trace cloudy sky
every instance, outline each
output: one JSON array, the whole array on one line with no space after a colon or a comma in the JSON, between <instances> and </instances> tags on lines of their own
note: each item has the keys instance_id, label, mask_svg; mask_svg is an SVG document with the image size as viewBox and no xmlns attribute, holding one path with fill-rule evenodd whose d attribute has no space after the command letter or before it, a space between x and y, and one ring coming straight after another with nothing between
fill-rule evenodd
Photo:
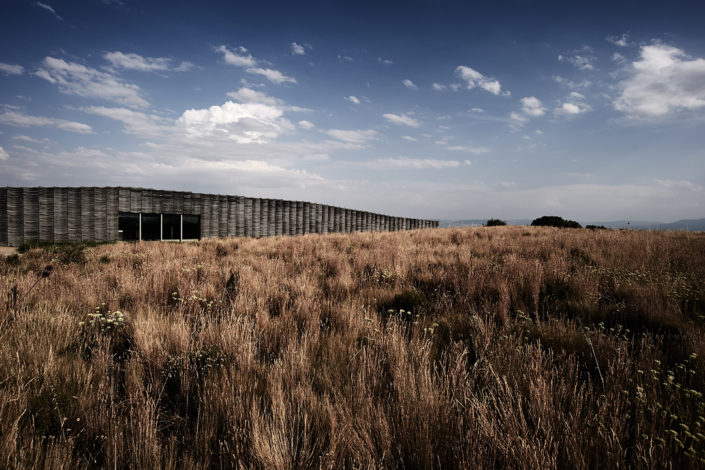
<instances>
[{"instance_id":1,"label":"cloudy sky","mask_svg":"<svg viewBox=\"0 0 705 470\"><path fill-rule=\"evenodd\" d=\"M551 214L579 220L639 219L668 221L705 217L705 4L698 2L587 2L580 8L573 3L404 1L400 2L219 2L106 0L4 0L0 17L0 185L120 185L314 201L404 216L444 219L481 218L531 218Z\"/></svg>"}]
</instances>

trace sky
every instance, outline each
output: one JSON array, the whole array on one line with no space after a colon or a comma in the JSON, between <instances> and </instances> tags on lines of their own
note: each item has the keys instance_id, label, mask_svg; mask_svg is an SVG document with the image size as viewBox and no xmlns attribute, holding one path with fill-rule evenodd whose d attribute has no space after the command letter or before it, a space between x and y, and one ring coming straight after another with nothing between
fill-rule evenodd
<instances>
[{"instance_id":1,"label":"sky","mask_svg":"<svg viewBox=\"0 0 705 470\"><path fill-rule=\"evenodd\" d=\"M86 0L2 1L0 19L0 186L128 186L311 201L400 216L436 219L523 218L557 215L576 220L671 220L705 217L705 3L689 1L562 2L328 1L279 2Z\"/></svg>"}]
</instances>

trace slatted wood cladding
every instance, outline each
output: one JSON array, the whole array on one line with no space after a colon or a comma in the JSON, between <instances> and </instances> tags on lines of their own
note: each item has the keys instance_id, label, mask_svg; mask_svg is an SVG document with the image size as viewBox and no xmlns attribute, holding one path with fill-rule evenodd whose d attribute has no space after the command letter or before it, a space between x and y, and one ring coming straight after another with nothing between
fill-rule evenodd
<instances>
[{"instance_id":1,"label":"slatted wood cladding","mask_svg":"<svg viewBox=\"0 0 705 470\"><path fill-rule=\"evenodd\" d=\"M389 231L438 227L438 221L403 218L300 201L292 201L122 187L76 187L72 188L50 187L0 187L0 246L16 246L30 239L60 242L97 241L118 240L118 213L123 212L154 214L188 214L201 216L201 238L236 236L260 237L269 236L364 231Z\"/></svg>"}]
</instances>

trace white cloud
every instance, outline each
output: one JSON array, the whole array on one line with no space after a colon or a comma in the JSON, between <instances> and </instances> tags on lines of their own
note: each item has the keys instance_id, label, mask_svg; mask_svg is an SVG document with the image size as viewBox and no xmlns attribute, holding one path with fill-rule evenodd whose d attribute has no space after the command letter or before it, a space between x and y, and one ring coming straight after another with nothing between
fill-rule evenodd
<instances>
[{"instance_id":1,"label":"white cloud","mask_svg":"<svg viewBox=\"0 0 705 470\"><path fill-rule=\"evenodd\" d=\"M277 84L286 83L286 82L293 83L297 83L296 78L288 76L277 70L266 68L256 67L246 69L247 72L253 74L262 75L270 81Z\"/></svg>"},{"instance_id":2,"label":"white cloud","mask_svg":"<svg viewBox=\"0 0 705 470\"><path fill-rule=\"evenodd\" d=\"M344 99L356 105L358 105L360 104L360 100L355 96L351 95L350 96L344 97Z\"/></svg>"},{"instance_id":3,"label":"white cloud","mask_svg":"<svg viewBox=\"0 0 705 470\"><path fill-rule=\"evenodd\" d=\"M632 63L629 70L629 77L620 83L621 93L614 103L615 108L632 118L651 118L663 116L682 110L695 110L705 107L705 59L701 58L692 59L682 50L672 46L661 44L652 44L641 48L640 58Z\"/></svg>"},{"instance_id":4,"label":"white cloud","mask_svg":"<svg viewBox=\"0 0 705 470\"><path fill-rule=\"evenodd\" d=\"M302 120L298 122L298 124L299 126L304 129L311 129L315 128L315 125L309 121L305 120Z\"/></svg>"},{"instance_id":5,"label":"white cloud","mask_svg":"<svg viewBox=\"0 0 705 470\"><path fill-rule=\"evenodd\" d=\"M305 51L304 46L296 43L297 42L292 42L290 46L291 46L291 50L293 55L305 55Z\"/></svg>"},{"instance_id":6,"label":"white cloud","mask_svg":"<svg viewBox=\"0 0 705 470\"><path fill-rule=\"evenodd\" d=\"M87 134L93 132L92 128L86 124L78 122L40 116L33 116L13 111L8 111L0 115L0 123L22 127L32 127L36 126L43 127L55 127L61 130L71 132Z\"/></svg>"},{"instance_id":7,"label":"white cloud","mask_svg":"<svg viewBox=\"0 0 705 470\"><path fill-rule=\"evenodd\" d=\"M223 59L225 63L239 67L244 67L247 73L263 76L272 82L277 84L286 83L296 83L296 78L288 76L277 70L260 66L258 61L250 54L246 48L240 46L235 50L228 49L224 44L215 48L215 51L223 54Z\"/></svg>"},{"instance_id":8,"label":"white cloud","mask_svg":"<svg viewBox=\"0 0 705 470\"><path fill-rule=\"evenodd\" d=\"M478 107L474 107L469 110L469 111L475 113L484 113L484 109Z\"/></svg>"},{"instance_id":9,"label":"white cloud","mask_svg":"<svg viewBox=\"0 0 705 470\"><path fill-rule=\"evenodd\" d=\"M1 72L7 75L21 75L24 71L24 67L20 65L10 64L0 62L0 72Z\"/></svg>"},{"instance_id":10,"label":"white cloud","mask_svg":"<svg viewBox=\"0 0 705 470\"><path fill-rule=\"evenodd\" d=\"M528 118L521 114L516 112L511 112L510 115L510 119L511 119L517 123L522 124L529 120L528 119Z\"/></svg>"},{"instance_id":11,"label":"white cloud","mask_svg":"<svg viewBox=\"0 0 705 470\"><path fill-rule=\"evenodd\" d=\"M256 67L257 62L245 47L240 46L235 50L228 49L224 44L215 48L215 51L223 54L223 59L227 64L242 67Z\"/></svg>"},{"instance_id":12,"label":"white cloud","mask_svg":"<svg viewBox=\"0 0 705 470\"><path fill-rule=\"evenodd\" d=\"M532 97L525 97L521 99L522 111L527 115L534 117L539 117L544 115L546 110L543 106L541 101L535 97L531 96Z\"/></svg>"},{"instance_id":13,"label":"white cloud","mask_svg":"<svg viewBox=\"0 0 705 470\"><path fill-rule=\"evenodd\" d=\"M384 118L390 122L395 124L404 125L412 127L417 128L421 126L421 122L416 119L411 117L408 113L404 114L394 114L388 113L383 115Z\"/></svg>"},{"instance_id":14,"label":"white cloud","mask_svg":"<svg viewBox=\"0 0 705 470\"><path fill-rule=\"evenodd\" d=\"M458 168L462 166L468 166L472 163L468 160L460 161L454 160L422 159L403 157L397 157L395 158L386 158L367 161L359 162L360 166L381 170L382 169L437 169Z\"/></svg>"},{"instance_id":15,"label":"white cloud","mask_svg":"<svg viewBox=\"0 0 705 470\"><path fill-rule=\"evenodd\" d=\"M340 61L343 61L351 63L354 61L352 57L346 55L342 55L338 54L337 57Z\"/></svg>"},{"instance_id":16,"label":"white cloud","mask_svg":"<svg viewBox=\"0 0 705 470\"><path fill-rule=\"evenodd\" d=\"M111 108L99 106L81 107L82 111L90 114L99 116L118 121L124 124L124 132L127 134L145 137L150 137L161 134L170 130L173 123L172 121L153 114L148 114L124 108Z\"/></svg>"},{"instance_id":17,"label":"white cloud","mask_svg":"<svg viewBox=\"0 0 705 470\"><path fill-rule=\"evenodd\" d=\"M1 145L0 147L0 160L7 160L9 159L9 155Z\"/></svg>"},{"instance_id":18,"label":"white cloud","mask_svg":"<svg viewBox=\"0 0 705 470\"><path fill-rule=\"evenodd\" d=\"M377 58L378 62L379 62L385 65L390 65L394 63L392 60L386 59L384 59L379 57Z\"/></svg>"},{"instance_id":19,"label":"white cloud","mask_svg":"<svg viewBox=\"0 0 705 470\"><path fill-rule=\"evenodd\" d=\"M589 88L593 83L589 80L583 80L578 82L570 80L560 76L552 76L553 80L557 83L564 85L571 89L582 89Z\"/></svg>"},{"instance_id":20,"label":"white cloud","mask_svg":"<svg viewBox=\"0 0 705 470\"><path fill-rule=\"evenodd\" d=\"M37 1L36 4L39 7L50 12L58 19L63 21L63 18L57 14L57 13L53 7L47 4L40 2Z\"/></svg>"},{"instance_id":21,"label":"white cloud","mask_svg":"<svg viewBox=\"0 0 705 470\"><path fill-rule=\"evenodd\" d=\"M45 144L50 142L49 139L44 138L44 139L39 140L25 135L16 135L12 137L12 139L21 141L38 144Z\"/></svg>"},{"instance_id":22,"label":"white cloud","mask_svg":"<svg viewBox=\"0 0 705 470\"><path fill-rule=\"evenodd\" d=\"M621 64L627 61L626 57L619 53L615 52L612 56L612 60L617 63Z\"/></svg>"},{"instance_id":23,"label":"white cloud","mask_svg":"<svg viewBox=\"0 0 705 470\"><path fill-rule=\"evenodd\" d=\"M618 46L623 47L627 47L631 45L630 39L629 37L629 33L625 33L620 36L607 36L606 40Z\"/></svg>"},{"instance_id":24,"label":"white cloud","mask_svg":"<svg viewBox=\"0 0 705 470\"><path fill-rule=\"evenodd\" d=\"M406 79L402 81L402 82L404 86L410 89L418 89L418 88L410 79Z\"/></svg>"},{"instance_id":25,"label":"white cloud","mask_svg":"<svg viewBox=\"0 0 705 470\"><path fill-rule=\"evenodd\" d=\"M555 113L561 115L573 115L580 114L588 110L578 104L569 102L564 102L562 105L555 109Z\"/></svg>"},{"instance_id":26,"label":"white cloud","mask_svg":"<svg viewBox=\"0 0 705 470\"><path fill-rule=\"evenodd\" d=\"M184 129L188 137L199 139L207 137L216 138L221 137L242 144L248 144L252 143L261 144L274 139L286 132L293 130L294 126L283 116L284 111L281 107L263 103L236 103L228 101L222 105L215 105L205 109L188 109L177 119L177 125Z\"/></svg>"},{"instance_id":27,"label":"white cloud","mask_svg":"<svg viewBox=\"0 0 705 470\"><path fill-rule=\"evenodd\" d=\"M447 89L447 86L443 84L435 83L435 81L432 85L433 90L440 91Z\"/></svg>"},{"instance_id":28,"label":"white cloud","mask_svg":"<svg viewBox=\"0 0 705 470\"><path fill-rule=\"evenodd\" d=\"M478 87L483 89L495 95L499 95L501 92L501 85L499 81L485 76L479 72L467 66L461 65L456 68L456 74L465 82L467 89L471 89Z\"/></svg>"},{"instance_id":29,"label":"white cloud","mask_svg":"<svg viewBox=\"0 0 705 470\"><path fill-rule=\"evenodd\" d=\"M369 141L376 139L378 135L376 131L371 129L365 130L346 130L332 129L325 132L330 136L345 143L357 145L363 145Z\"/></svg>"},{"instance_id":30,"label":"white cloud","mask_svg":"<svg viewBox=\"0 0 705 470\"><path fill-rule=\"evenodd\" d=\"M449 150L464 152L474 154L481 154L489 152L489 148L485 147L458 146L450 146L446 148Z\"/></svg>"},{"instance_id":31,"label":"white cloud","mask_svg":"<svg viewBox=\"0 0 705 470\"><path fill-rule=\"evenodd\" d=\"M135 53L130 53L126 54L119 51L104 53L104 58L111 63L113 67L129 70L135 70L144 72L161 71L187 71L193 68L193 64L185 61L176 66L172 66L172 59L161 57L144 57Z\"/></svg>"},{"instance_id":32,"label":"white cloud","mask_svg":"<svg viewBox=\"0 0 705 470\"><path fill-rule=\"evenodd\" d=\"M268 95L267 93L258 91L244 87L234 92L228 92L227 96L236 100L242 103L260 103L270 105L283 105L283 101L277 98Z\"/></svg>"},{"instance_id":33,"label":"white cloud","mask_svg":"<svg viewBox=\"0 0 705 470\"><path fill-rule=\"evenodd\" d=\"M103 99L116 102L131 107L144 107L149 104L140 94L140 87L123 81L109 73L90 68L80 64L51 57L46 57L42 63L42 67L35 72L36 75L58 86L59 90L65 93L86 97Z\"/></svg>"},{"instance_id":34,"label":"white cloud","mask_svg":"<svg viewBox=\"0 0 705 470\"><path fill-rule=\"evenodd\" d=\"M406 140L410 142L417 142L417 139L411 136L402 136L402 139Z\"/></svg>"},{"instance_id":35,"label":"white cloud","mask_svg":"<svg viewBox=\"0 0 705 470\"><path fill-rule=\"evenodd\" d=\"M584 46L583 48L573 51L570 55L566 56L561 54L557 56L558 61L565 61L571 64L576 68L580 70L594 70L594 63L597 58L592 54L593 50L588 46Z\"/></svg>"}]
</instances>

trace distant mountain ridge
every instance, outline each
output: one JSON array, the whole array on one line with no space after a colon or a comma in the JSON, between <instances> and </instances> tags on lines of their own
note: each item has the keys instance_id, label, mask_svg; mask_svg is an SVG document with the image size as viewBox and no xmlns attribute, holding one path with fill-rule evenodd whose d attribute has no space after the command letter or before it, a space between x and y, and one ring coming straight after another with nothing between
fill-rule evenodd
<instances>
[{"instance_id":1,"label":"distant mountain ridge","mask_svg":"<svg viewBox=\"0 0 705 470\"><path fill-rule=\"evenodd\" d=\"M699 231L705 231L705 218L699 219L684 219L668 223L653 221L630 221L626 220L608 221L594 221L586 222L580 221L582 226L591 225L604 226L608 228L617 229L625 228L643 230L676 230ZM440 220L440 227L460 227L481 226L485 225L488 219L464 219L462 220ZM510 225L530 225L533 219L503 219Z\"/></svg>"}]
</instances>

